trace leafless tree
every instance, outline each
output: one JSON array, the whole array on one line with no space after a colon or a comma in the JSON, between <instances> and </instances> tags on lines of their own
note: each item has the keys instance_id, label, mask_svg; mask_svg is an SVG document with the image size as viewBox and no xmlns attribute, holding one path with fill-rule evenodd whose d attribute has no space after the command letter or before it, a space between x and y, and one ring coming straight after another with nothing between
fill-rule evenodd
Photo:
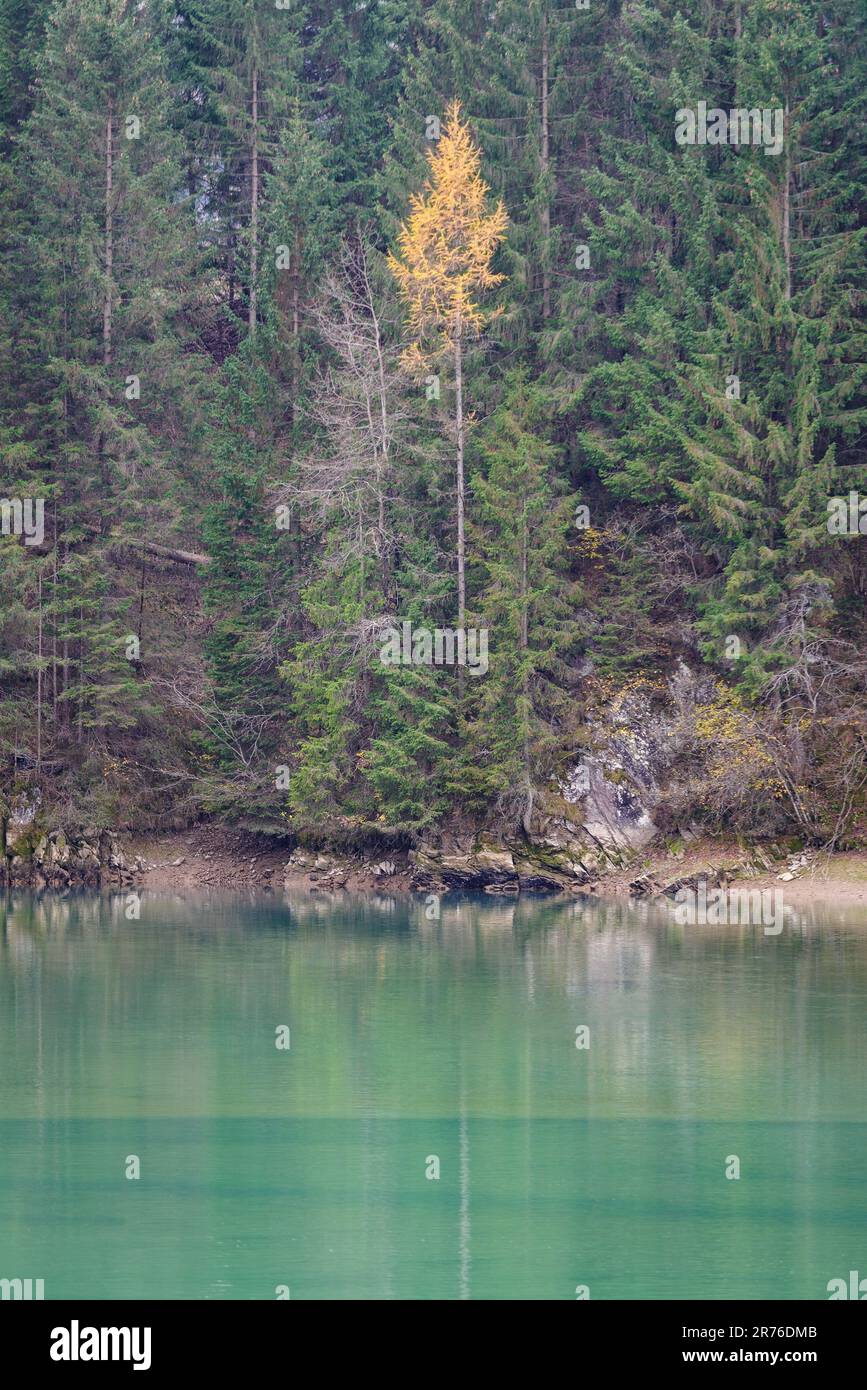
<instances>
[{"instance_id":1,"label":"leafless tree","mask_svg":"<svg viewBox=\"0 0 867 1390\"><path fill-rule=\"evenodd\" d=\"M408 418L404 401L406 382L398 362L399 345L387 319L384 295L377 290L374 252L361 237L343 246L337 267L325 277L321 296L312 311L312 324L333 355L331 363L320 375L311 394L311 422L322 447L303 463L295 495L317 508L333 523L335 515L343 517L338 543L328 561L337 567L358 559L365 574L368 560L378 568L383 595L389 597L396 528L392 512L395 460Z\"/></svg>"}]
</instances>

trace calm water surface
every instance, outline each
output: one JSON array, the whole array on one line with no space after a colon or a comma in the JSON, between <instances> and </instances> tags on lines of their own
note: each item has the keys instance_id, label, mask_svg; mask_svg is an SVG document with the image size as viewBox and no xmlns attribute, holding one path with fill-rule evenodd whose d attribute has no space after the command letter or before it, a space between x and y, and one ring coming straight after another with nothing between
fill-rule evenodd
<instances>
[{"instance_id":1,"label":"calm water surface","mask_svg":"<svg viewBox=\"0 0 867 1390\"><path fill-rule=\"evenodd\" d=\"M663 909L574 901L445 899L439 921L426 920L424 900L144 896L140 921L126 921L122 897L0 898L0 1277L44 1278L47 1298L271 1299L285 1285L294 1299L573 1299L580 1284L595 1298L827 1298L827 1280L867 1268L867 916L814 908L774 938L755 927L678 927ZM291 1030L288 1051L274 1046L278 1027ZM740 1159L740 1180L725 1178L731 1155ZM140 1159L140 1179L125 1177L130 1155ZM578 1027L589 1027L589 1049L575 1048Z\"/></svg>"}]
</instances>

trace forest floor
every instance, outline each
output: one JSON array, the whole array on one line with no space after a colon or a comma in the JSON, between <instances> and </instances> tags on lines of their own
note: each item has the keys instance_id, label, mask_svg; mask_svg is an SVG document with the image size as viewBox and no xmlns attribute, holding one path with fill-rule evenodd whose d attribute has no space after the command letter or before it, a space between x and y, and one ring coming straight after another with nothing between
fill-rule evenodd
<instances>
[{"instance_id":1,"label":"forest floor","mask_svg":"<svg viewBox=\"0 0 867 1390\"><path fill-rule=\"evenodd\" d=\"M321 881L323 874L315 865L316 851L308 851L309 867L288 867L290 845L276 843L270 837L215 824L203 824L182 832L120 837L130 869L138 856L143 867L134 874L140 887L157 891L202 889L283 891L284 881L293 888L322 891L339 885ZM786 858L774 863L767 872L743 879L751 889L784 888L786 900L794 906L823 901L850 906L867 905L867 849L843 853L807 855L807 863L791 870ZM646 875L656 885L737 864L744 854L734 842L697 841L680 855L647 851L641 861L582 887L579 891L602 897L629 896L631 886L640 875ZM409 874L400 863L393 877L378 877L372 860L350 859L323 851L331 863L338 865L345 891L408 892Z\"/></svg>"}]
</instances>

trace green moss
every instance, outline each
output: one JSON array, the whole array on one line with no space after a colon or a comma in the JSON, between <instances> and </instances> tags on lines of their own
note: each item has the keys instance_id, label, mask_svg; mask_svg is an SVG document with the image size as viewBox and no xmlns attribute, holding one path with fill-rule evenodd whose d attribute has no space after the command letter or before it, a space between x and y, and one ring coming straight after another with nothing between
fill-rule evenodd
<instances>
[{"instance_id":1,"label":"green moss","mask_svg":"<svg viewBox=\"0 0 867 1390\"><path fill-rule=\"evenodd\" d=\"M47 833L45 825L37 817L31 825L16 838L14 844L7 846L7 852L11 852L23 859L32 860L34 852L37 846Z\"/></svg>"}]
</instances>

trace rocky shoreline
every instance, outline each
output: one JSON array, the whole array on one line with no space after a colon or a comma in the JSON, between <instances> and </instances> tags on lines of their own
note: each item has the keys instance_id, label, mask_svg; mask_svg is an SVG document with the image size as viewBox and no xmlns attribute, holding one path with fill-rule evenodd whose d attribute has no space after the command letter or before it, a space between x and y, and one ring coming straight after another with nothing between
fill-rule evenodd
<instances>
[{"instance_id":1,"label":"rocky shoreline","mask_svg":"<svg viewBox=\"0 0 867 1390\"><path fill-rule=\"evenodd\" d=\"M36 889L96 888L108 884L120 886L192 879L201 885L277 887L276 879L317 889L363 891L373 888L415 892L482 891L496 895L574 891L599 878L599 862L589 864L564 852L528 847L518 853L509 847L486 845L461 851L440 849L432 845L377 854L364 849L339 851L274 844L271 839L225 828L197 829L154 844L145 841L138 852L135 838L105 831L69 836L60 828L7 851L2 881L8 886Z\"/></svg>"},{"instance_id":2,"label":"rocky shoreline","mask_svg":"<svg viewBox=\"0 0 867 1390\"><path fill-rule=\"evenodd\" d=\"M700 880L713 888L742 880L785 885L788 893L805 892L805 881L848 883L845 856L825 854L795 837L773 839L770 832L717 840L695 811L701 786L693 786L684 772L683 720L688 712L716 710L713 686L680 663L665 683L636 680L596 713L593 744L580 754L563 779L538 788L522 832L457 825L415 833L339 815L327 830L305 832L276 824L253 829L202 819L154 829L57 827L59 812L35 786L8 797L6 819L0 818L0 883L39 890L139 885L147 889L222 889L443 894L468 891L507 898L525 894L603 894L648 899L667 896ZM863 839L849 835L856 898L867 878Z\"/></svg>"},{"instance_id":3,"label":"rocky shoreline","mask_svg":"<svg viewBox=\"0 0 867 1390\"><path fill-rule=\"evenodd\" d=\"M451 891L472 891L498 895L516 895L522 892L543 893L575 892L599 878L599 863L585 864L577 855L530 846L520 848L484 843L479 846L457 850L429 845L381 857L295 848L284 867L289 880L303 879L310 888L355 889L369 887L424 893L445 893Z\"/></svg>"},{"instance_id":4,"label":"rocky shoreline","mask_svg":"<svg viewBox=\"0 0 867 1390\"><path fill-rule=\"evenodd\" d=\"M108 884L121 887L134 884L140 863L128 863L117 835L105 830L67 836L63 829L59 828L37 837L29 837L24 844L7 844L5 855L0 863L0 885L11 887L24 887L36 890L62 890L72 888L98 888Z\"/></svg>"},{"instance_id":5,"label":"rocky shoreline","mask_svg":"<svg viewBox=\"0 0 867 1390\"><path fill-rule=\"evenodd\" d=\"M161 891L208 890L277 892L411 894L483 893L490 896L555 895L671 900L680 888L723 887L746 881L757 887L782 886L792 899L829 896L867 905L867 852L825 856L778 843L747 847L701 840L673 851L665 845L631 853L599 848L593 853L549 843L502 844L452 837L437 845L428 843L412 848L310 846L217 824L202 823L186 830L138 837L131 832L35 833L6 849L0 881L5 887L57 892L85 889Z\"/></svg>"}]
</instances>

